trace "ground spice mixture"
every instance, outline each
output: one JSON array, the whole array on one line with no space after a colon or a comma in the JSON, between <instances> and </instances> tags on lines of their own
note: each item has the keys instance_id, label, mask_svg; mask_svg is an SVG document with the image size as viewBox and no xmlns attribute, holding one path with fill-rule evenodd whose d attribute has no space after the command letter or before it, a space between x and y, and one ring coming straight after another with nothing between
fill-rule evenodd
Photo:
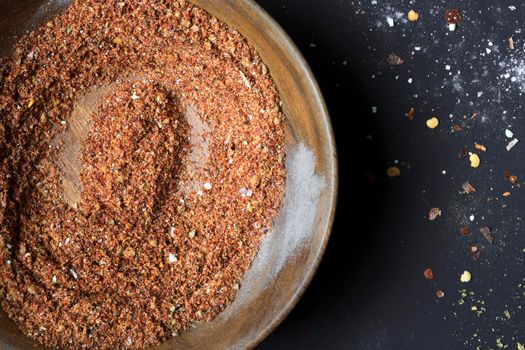
<instances>
[{"instance_id":1,"label":"ground spice mixture","mask_svg":"<svg viewBox=\"0 0 525 350\"><path fill-rule=\"evenodd\" d=\"M25 333L49 347L114 349L119 348L140 348L157 344L199 322L211 320L233 300L241 280L279 210L284 192L284 131L277 90L259 56L240 34L187 1L83 1L74 1L68 11L19 41L12 56L0 61L0 295L1 306ZM64 184L67 171L59 159L68 145L61 136L68 132L76 102L95 88L107 89L92 115L80 149L79 200L73 203L65 198Z\"/></svg>"}]
</instances>

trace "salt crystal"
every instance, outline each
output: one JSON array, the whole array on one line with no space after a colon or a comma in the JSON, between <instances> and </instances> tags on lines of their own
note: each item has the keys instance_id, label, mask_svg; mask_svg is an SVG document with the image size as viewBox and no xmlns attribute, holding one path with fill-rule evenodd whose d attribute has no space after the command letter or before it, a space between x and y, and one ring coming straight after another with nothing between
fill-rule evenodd
<instances>
[{"instance_id":1,"label":"salt crystal","mask_svg":"<svg viewBox=\"0 0 525 350\"><path fill-rule=\"evenodd\" d=\"M9 265L11 265L12 261L11 263L11 260L6 260L6 264Z\"/></svg>"},{"instance_id":2,"label":"salt crystal","mask_svg":"<svg viewBox=\"0 0 525 350\"><path fill-rule=\"evenodd\" d=\"M377 108L378 107L375 106L371 107L371 109L373 114L377 113Z\"/></svg>"},{"instance_id":3,"label":"salt crystal","mask_svg":"<svg viewBox=\"0 0 525 350\"><path fill-rule=\"evenodd\" d=\"M372 0L371 3L372 5L376 5L377 4L377 0Z\"/></svg>"},{"instance_id":4,"label":"salt crystal","mask_svg":"<svg viewBox=\"0 0 525 350\"><path fill-rule=\"evenodd\" d=\"M508 138L512 138L514 135L512 131L508 129L506 129L505 132L505 136Z\"/></svg>"},{"instance_id":5,"label":"salt crystal","mask_svg":"<svg viewBox=\"0 0 525 350\"><path fill-rule=\"evenodd\" d=\"M508 7L511 11L515 11L517 9L516 6L510 5L512 6L508 6Z\"/></svg>"},{"instance_id":6,"label":"salt crystal","mask_svg":"<svg viewBox=\"0 0 525 350\"><path fill-rule=\"evenodd\" d=\"M507 151L510 151L519 141L520 140L516 139L516 138L511 141L510 141L506 147Z\"/></svg>"},{"instance_id":7,"label":"salt crystal","mask_svg":"<svg viewBox=\"0 0 525 350\"><path fill-rule=\"evenodd\" d=\"M75 279L78 279L78 275L74 269L71 269L69 270L72 275Z\"/></svg>"},{"instance_id":8,"label":"salt crystal","mask_svg":"<svg viewBox=\"0 0 525 350\"><path fill-rule=\"evenodd\" d=\"M135 100L139 98L138 94L137 96L135 92L134 91L131 97L134 101Z\"/></svg>"},{"instance_id":9,"label":"salt crystal","mask_svg":"<svg viewBox=\"0 0 525 350\"><path fill-rule=\"evenodd\" d=\"M212 189L212 185L208 182L207 181L204 185L204 187L206 190L210 190Z\"/></svg>"},{"instance_id":10,"label":"salt crystal","mask_svg":"<svg viewBox=\"0 0 525 350\"><path fill-rule=\"evenodd\" d=\"M54 276L52 278L52 283L56 283L57 282L57 278L58 277Z\"/></svg>"},{"instance_id":11,"label":"salt crystal","mask_svg":"<svg viewBox=\"0 0 525 350\"><path fill-rule=\"evenodd\" d=\"M456 30L456 24L454 23L450 23L449 25L448 23L448 27L449 31L453 32L454 31Z\"/></svg>"},{"instance_id":12,"label":"salt crystal","mask_svg":"<svg viewBox=\"0 0 525 350\"><path fill-rule=\"evenodd\" d=\"M488 48L486 48L486 53L489 54L493 51L492 50Z\"/></svg>"},{"instance_id":13,"label":"salt crystal","mask_svg":"<svg viewBox=\"0 0 525 350\"><path fill-rule=\"evenodd\" d=\"M475 217L473 214L472 215L471 214L469 218L471 222L474 221Z\"/></svg>"},{"instance_id":14,"label":"salt crystal","mask_svg":"<svg viewBox=\"0 0 525 350\"><path fill-rule=\"evenodd\" d=\"M175 254L171 253L170 252L168 259L170 263L174 263L177 262L177 258Z\"/></svg>"},{"instance_id":15,"label":"salt crystal","mask_svg":"<svg viewBox=\"0 0 525 350\"><path fill-rule=\"evenodd\" d=\"M171 226L170 229L170 234L174 239L175 235L175 232L176 230L174 226Z\"/></svg>"},{"instance_id":16,"label":"salt crystal","mask_svg":"<svg viewBox=\"0 0 525 350\"><path fill-rule=\"evenodd\" d=\"M7 242L6 246L8 250L12 249L12 245L8 243Z\"/></svg>"},{"instance_id":17,"label":"salt crystal","mask_svg":"<svg viewBox=\"0 0 525 350\"><path fill-rule=\"evenodd\" d=\"M406 81L410 84L412 84L413 80L414 79L410 78Z\"/></svg>"},{"instance_id":18,"label":"salt crystal","mask_svg":"<svg viewBox=\"0 0 525 350\"><path fill-rule=\"evenodd\" d=\"M390 17L387 17L386 19L389 26L389 27L393 27L394 25L394 19Z\"/></svg>"},{"instance_id":19,"label":"salt crystal","mask_svg":"<svg viewBox=\"0 0 525 350\"><path fill-rule=\"evenodd\" d=\"M445 70L449 71L451 68L451 66L447 64L445 67Z\"/></svg>"}]
</instances>

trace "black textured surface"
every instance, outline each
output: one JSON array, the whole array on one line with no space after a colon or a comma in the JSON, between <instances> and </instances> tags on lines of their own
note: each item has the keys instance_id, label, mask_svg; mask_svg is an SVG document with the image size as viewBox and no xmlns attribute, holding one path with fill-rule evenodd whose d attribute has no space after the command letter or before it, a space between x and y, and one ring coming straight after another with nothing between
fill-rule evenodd
<instances>
[{"instance_id":1,"label":"black textured surface","mask_svg":"<svg viewBox=\"0 0 525 350\"><path fill-rule=\"evenodd\" d=\"M525 55L522 28L525 24L525 4L519 1L378 1L257 0L282 25L303 52L319 82L331 114L339 152L340 194L333 235L318 273L298 306L274 333L260 345L258 349L518 349L518 343L525 344L525 234L522 221L524 199L522 189L503 178L505 169L525 179L524 145L520 142L508 152L505 147L512 139L505 136L507 127L518 140L525 131L522 106L525 87ZM449 32L444 17L445 9L459 7L464 18L455 32ZM468 157L461 159L457 155L465 145L481 156L481 166L471 169ZM483 226L492 226L495 244L489 245L478 231ZM385 60L392 51L406 61L401 66L389 66ZM384 170L398 161L401 177L388 179ZM467 179L476 187L477 192L469 195L462 193L461 184ZM425 121L435 114L440 120L440 126L433 130L426 128ZM418 23L406 22L406 13L413 8L420 12ZM434 221L428 221L430 207L440 207L443 215ZM472 282L463 284L458 279L464 270L472 271ZM428 266L434 269L435 279L427 281L422 273ZM476 261L469 249L476 243L482 252ZM469 226L473 235L463 238L459 231L462 226ZM412 106L417 111L412 122L404 115ZM474 148L474 143L484 144L488 150L484 153ZM434 294L441 288L446 296L439 300ZM516 49L509 49L508 40L512 35ZM461 125L463 130L454 132L453 125ZM386 17L391 17L395 23L391 28ZM512 192L509 197L501 196L504 191Z\"/></svg>"}]
</instances>

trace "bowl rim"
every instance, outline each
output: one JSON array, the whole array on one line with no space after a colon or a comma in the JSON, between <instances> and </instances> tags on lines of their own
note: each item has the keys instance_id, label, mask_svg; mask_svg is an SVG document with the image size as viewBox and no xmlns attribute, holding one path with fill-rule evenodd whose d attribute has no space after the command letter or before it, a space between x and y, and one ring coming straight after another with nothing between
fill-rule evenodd
<instances>
[{"instance_id":1,"label":"bowl rim","mask_svg":"<svg viewBox=\"0 0 525 350\"><path fill-rule=\"evenodd\" d=\"M268 325L254 337L252 341L248 344L248 348L253 349L269 336L285 319L296 306L306 291L312 281L325 253L332 231L337 204L338 194L338 182L339 176L338 171L337 150L335 142L335 138L329 112L320 88L310 67L306 60L297 46L287 33L273 17L260 5L253 0L242 0L260 19L267 24L269 29L277 34L281 39L281 44L286 47L295 63L306 79L308 85L315 98L315 103L319 108L323 126L326 136L326 142L329 149L329 172L331 175L330 183L332 188L327 188L330 194L329 211L329 217L326 224L320 247L315 254L314 262L310 266L299 287L286 305Z\"/></svg>"}]
</instances>

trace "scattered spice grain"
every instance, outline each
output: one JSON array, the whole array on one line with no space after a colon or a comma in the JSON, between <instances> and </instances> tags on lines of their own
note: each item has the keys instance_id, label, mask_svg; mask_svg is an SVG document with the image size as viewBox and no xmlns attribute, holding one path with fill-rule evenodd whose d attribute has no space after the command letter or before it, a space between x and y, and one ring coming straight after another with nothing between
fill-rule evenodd
<instances>
[{"instance_id":1,"label":"scattered spice grain","mask_svg":"<svg viewBox=\"0 0 525 350\"><path fill-rule=\"evenodd\" d=\"M462 188L465 193L470 194L476 192L476 190L474 186L468 181L466 181L462 184Z\"/></svg>"},{"instance_id":2,"label":"scattered spice grain","mask_svg":"<svg viewBox=\"0 0 525 350\"><path fill-rule=\"evenodd\" d=\"M436 220L438 216L441 216L441 210L438 208L431 208L429 211L428 216L428 220L432 221Z\"/></svg>"},{"instance_id":3,"label":"scattered spice grain","mask_svg":"<svg viewBox=\"0 0 525 350\"><path fill-rule=\"evenodd\" d=\"M486 239L488 243L492 245L494 240L492 233L492 231L490 227L483 227L479 229L483 237Z\"/></svg>"},{"instance_id":4,"label":"scattered spice grain","mask_svg":"<svg viewBox=\"0 0 525 350\"><path fill-rule=\"evenodd\" d=\"M397 177L401 175L401 172L399 167L395 166L391 166L387 168L386 173L389 177Z\"/></svg>"},{"instance_id":5,"label":"scattered spice grain","mask_svg":"<svg viewBox=\"0 0 525 350\"><path fill-rule=\"evenodd\" d=\"M470 234L470 229L467 227L462 227L460 230L461 235L464 236L469 236Z\"/></svg>"},{"instance_id":6,"label":"scattered spice grain","mask_svg":"<svg viewBox=\"0 0 525 350\"><path fill-rule=\"evenodd\" d=\"M414 10L410 10L408 13L407 17L410 22L414 22L418 21L419 17L419 13Z\"/></svg>"},{"instance_id":7,"label":"scattered spice grain","mask_svg":"<svg viewBox=\"0 0 525 350\"><path fill-rule=\"evenodd\" d=\"M424 275L426 279L431 280L434 278L433 270L432 268L428 268L424 271Z\"/></svg>"}]
</instances>

